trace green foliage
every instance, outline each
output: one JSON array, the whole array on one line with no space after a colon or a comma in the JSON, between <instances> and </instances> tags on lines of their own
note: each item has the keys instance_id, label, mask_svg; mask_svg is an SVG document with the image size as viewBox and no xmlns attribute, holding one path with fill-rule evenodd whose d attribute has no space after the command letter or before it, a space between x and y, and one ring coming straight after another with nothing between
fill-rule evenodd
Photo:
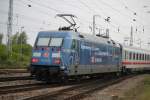
<instances>
[{"instance_id":1,"label":"green foliage","mask_svg":"<svg viewBox=\"0 0 150 100\"><path fill-rule=\"evenodd\" d=\"M27 44L27 40L28 38L26 32L23 32L21 33L18 32L12 36L12 43L13 45L18 44Z\"/></svg>"},{"instance_id":2,"label":"green foliage","mask_svg":"<svg viewBox=\"0 0 150 100\"><path fill-rule=\"evenodd\" d=\"M18 37L18 44L22 44L20 43L24 44L27 44L27 36L26 32L22 32Z\"/></svg>"},{"instance_id":3,"label":"green foliage","mask_svg":"<svg viewBox=\"0 0 150 100\"><path fill-rule=\"evenodd\" d=\"M3 36L2 32L1 34L0 32L0 44L2 44Z\"/></svg>"},{"instance_id":4,"label":"green foliage","mask_svg":"<svg viewBox=\"0 0 150 100\"><path fill-rule=\"evenodd\" d=\"M12 36L12 44L18 44L18 42L19 32L18 32Z\"/></svg>"},{"instance_id":5,"label":"green foliage","mask_svg":"<svg viewBox=\"0 0 150 100\"><path fill-rule=\"evenodd\" d=\"M2 62L6 60L7 58L7 53L6 46L1 44L0 44L0 62Z\"/></svg>"},{"instance_id":6,"label":"green foliage","mask_svg":"<svg viewBox=\"0 0 150 100\"><path fill-rule=\"evenodd\" d=\"M8 56L7 48L6 45L4 45L0 44L0 68L23 68L28 66L30 62L32 47L31 45L27 44L27 36L25 32L20 33L22 34L16 33L16 34L12 36L12 52L10 56ZM22 45L21 43L22 41Z\"/></svg>"}]
</instances>

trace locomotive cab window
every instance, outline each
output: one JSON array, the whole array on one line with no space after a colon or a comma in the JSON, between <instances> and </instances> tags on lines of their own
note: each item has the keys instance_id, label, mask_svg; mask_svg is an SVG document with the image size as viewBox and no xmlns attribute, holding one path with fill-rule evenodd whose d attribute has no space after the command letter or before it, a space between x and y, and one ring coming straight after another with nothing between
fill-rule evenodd
<instances>
[{"instance_id":1,"label":"locomotive cab window","mask_svg":"<svg viewBox=\"0 0 150 100\"><path fill-rule=\"evenodd\" d=\"M49 46L61 46L63 41L63 38L51 38L51 40Z\"/></svg>"},{"instance_id":2,"label":"locomotive cab window","mask_svg":"<svg viewBox=\"0 0 150 100\"><path fill-rule=\"evenodd\" d=\"M36 46L48 46L50 39L49 37L39 37L37 41Z\"/></svg>"},{"instance_id":3,"label":"locomotive cab window","mask_svg":"<svg viewBox=\"0 0 150 100\"><path fill-rule=\"evenodd\" d=\"M71 49L77 49L77 41L73 39L72 42Z\"/></svg>"}]
</instances>

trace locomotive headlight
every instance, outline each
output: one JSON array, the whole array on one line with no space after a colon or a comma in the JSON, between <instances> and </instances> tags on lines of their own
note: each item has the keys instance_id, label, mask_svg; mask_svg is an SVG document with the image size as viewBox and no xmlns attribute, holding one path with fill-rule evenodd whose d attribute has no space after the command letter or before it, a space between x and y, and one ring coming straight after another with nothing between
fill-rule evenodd
<instances>
[{"instance_id":1,"label":"locomotive headlight","mask_svg":"<svg viewBox=\"0 0 150 100\"><path fill-rule=\"evenodd\" d=\"M60 69L63 70L65 69L65 66L60 66Z\"/></svg>"}]
</instances>

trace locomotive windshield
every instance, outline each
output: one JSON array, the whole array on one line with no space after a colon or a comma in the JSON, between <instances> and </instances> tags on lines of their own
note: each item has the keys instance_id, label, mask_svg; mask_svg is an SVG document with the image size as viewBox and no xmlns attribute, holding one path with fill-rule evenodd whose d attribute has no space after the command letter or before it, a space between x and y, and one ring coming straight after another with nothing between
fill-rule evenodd
<instances>
[{"instance_id":1,"label":"locomotive windshield","mask_svg":"<svg viewBox=\"0 0 150 100\"><path fill-rule=\"evenodd\" d=\"M51 38L45 37L39 37L36 45L39 46L48 46L50 39Z\"/></svg>"},{"instance_id":2,"label":"locomotive windshield","mask_svg":"<svg viewBox=\"0 0 150 100\"><path fill-rule=\"evenodd\" d=\"M63 39L61 38L51 38L51 42L50 42L49 46L61 46L62 44Z\"/></svg>"},{"instance_id":3,"label":"locomotive windshield","mask_svg":"<svg viewBox=\"0 0 150 100\"><path fill-rule=\"evenodd\" d=\"M63 38L57 38L43 37L39 37L37 41L36 46L61 46L62 44Z\"/></svg>"}]
</instances>

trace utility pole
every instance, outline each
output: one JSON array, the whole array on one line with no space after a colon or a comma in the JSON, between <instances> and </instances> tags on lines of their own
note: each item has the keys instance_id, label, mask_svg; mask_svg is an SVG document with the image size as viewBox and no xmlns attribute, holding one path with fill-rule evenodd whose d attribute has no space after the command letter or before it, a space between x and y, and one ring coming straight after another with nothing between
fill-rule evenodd
<instances>
[{"instance_id":1,"label":"utility pole","mask_svg":"<svg viewBox=\"0 0 150 100\"><path fill-rule=\"evenodd\" d=\"M24 27L24 26L21 27L20 38L20 44L21 48L20 51L20 56L21 60L20 58L21 62L23 57L22 44L23 41L22 40L22 35Z\"/></svg>"},{"instance_id":2,"label":"utility pole","mask_svg":"<svg viewBox=\"0 0 150 100\"><path fill-rule=\"evenodd\" d=\"M138 43L141 49L142 44L141 46L142 42L140 38L138 39Z\"/></svg>"},{"instance_id":3,"label":"utility pole","mask_svg":"<svg viewBox=\"0 0 150 100\"><path fill-rule=\"evenodd\" d=\"M148 44L148 47L150 47L150 41L146 44ZM149 37L149 39L150 39L150 38Z\"/></svg>"},{"instance_id":4,"label":"utility pole","mask_svg":"<svg viewBox=\"0 0 150 100\"><path fill-rule=\"evenodd\" d=\"M148 47L150 47L150 42L148 42Z\"/></svg>"},{"instance_id":5,"label":"utility pole","mask_svg":"<svg viewBox=\"0 0 150 100\"><path fill-rule=\"evenodd\" d=\"M109 37L109 28L107 28L106 31L106 37L110 38Z\"/></svg>"},{"instance_id":6,"label":"utility pole","mask_svg":"<svg viewBox=\"0 0 150 100\"><path fill-rule=\"evenodd\" d=\"M93 15L93 35L95 35L95 28L96 26L95 21L96 17L102 17L99 15Z\"/></svg>"},{"instance_id":7,"label":"utility pole","mask_svg":"<svg viewBox=\"0 0 150 100\"><path fill-rule=\"evenodd\" d=\"M108 17L104 20L107 22L106 35L106 37L109 38L109 27L110 17Z\"/></svg>"},{"instance_id":8,"label":"utility pole","mask_svg":"<svg viewBox=\"0 0 150 100\"><path fill-rule=\"evenodd\" d=\"M7 39L7 44L8 48L7 46L8 53L8 56L11 56L12 50L12 39L11 38L12 34L12 30L13 18L13 0L9 0L9 5L8 18L7 32L7 37L8 41Z\"/></svg>"},{"instance_id":9,"label":"utility pole","mask_svg":"<svg viewBox=\"0 0 150 100\"><path fill-rule=\"evenodd\" d=\"M130 37L130 46L133 46L133 26L131 26L131 30Z\"/></svg>"}]
</instances>

